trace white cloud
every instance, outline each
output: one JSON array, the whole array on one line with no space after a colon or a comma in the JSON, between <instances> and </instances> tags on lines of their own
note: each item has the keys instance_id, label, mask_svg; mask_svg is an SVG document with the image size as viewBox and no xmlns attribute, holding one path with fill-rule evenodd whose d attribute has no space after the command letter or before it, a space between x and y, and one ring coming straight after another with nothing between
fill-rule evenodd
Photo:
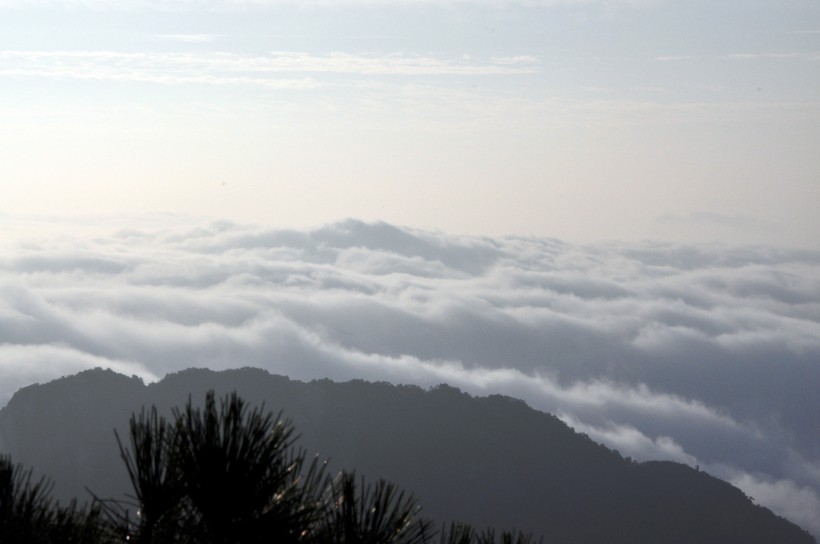
<instances>
[{"instance_id":1,"label":"white cloud","mask_svg":"<svg viewBox=\"0 0 820 544\"><path fill-rule=\"evenodd\" d=\"M490 59L492 63L496 64L505 65L521 65L534 64L538 62L537 57L530 55L516 55L518 56L497 57L493 57Z\"/></svg>"},{"instance_id":2,"label":"white cloud","mask_svg":"<svg viewBox=\"0 0 820 544\"><path fill-rule=\"evenodd\" d=\"M476 394L500 393L522 398L538 409L556 413L596 439L639 459L662 457L705 466L728 466L727 474L747 473L794 482L793 501L820 489L815 472L820 449L815 440L820 347L820 252L755 247L695 246L650 243L580 246L549 239L467 237L350 221L309 230L270 229L222 222L187 228L174 221L161 230L129 229L113 234L39 239L5 251L0 263L0 403L21 386L98 365L150 379L195 365L218 369L253 365L296 378L372 379L431 386L445 381ZM801 517L797 503L770 501L777 512Z\"/></svg>"},{"instance_id":3,"label":"white cloud","mask_svg":"<svg viewBox=\"0 0 820 544\"><path fill-rule=\"evenodd\" d=\"M0 50L0 77L17 78L37 78L89 80L168 84L234 85L258 86L272 88L305 89L320 86L319 82L311 77L282 77L283 74L326 74L368 76L424 76L441 75L460 76L503 75L529 73L538 70L531 61L525 62L518 60L503 62L495 60L483 64L423 56L394 55L366 56L336 52L325 55L313 55L305 53L281 51L259 56L217 52L199 53L130 53L110 51L32 51ZM196 40L203 39L201 35L175 35L174 39Z\"/></svg>"},{"instance_id":4,"label":"white cloud","mask_svg":"<svg viewBox=\"0 0 820 544\"><path fill-rule=\"evenodd\" d=\"M660 55L655 57L655 60L663 62L671 62L701 60L720 60L739 61L762 60L782 60L786 59L809 60L816 60L819 55L815 52L767 52L745 53L730 53L719 55L704 55L700 56L686 55Z\"/></svg>"},{"instance_id":5,"label":"white cloud","mask_svg":"<svg viewBox=\"0 0 820 544\"><path fill-rule=\"evenodd\" d=\"M218 34L159 34L155 36L161 39L185 43L206 43L214 41L223 36Z\"/></svg>"},{"instance_id":6,"label":"white cloud","mask_svg":"<svg viewBox=\"0 0 820 544\"><path fill-rule=\"evenodd\" d=\"M722 58L730 60L748 60L771 59L788 59L801 57L803 55L793 52L788 53L736 53L724 55Z\"/></svg>"},{"instance_id":7,"label":"white cloud","mask_svg":"<svg viewBox=\"0 0 820 544\"><path fill-rule=\"evenodd\" d=\"M586 424L570 415L564 414L560 418L577 431L586 434L596 442L605 443L610 447L617 450L625 457L631 457L639 461L652 460L669 460L687 464L694 467L698 464L695 457L685 452L683 448L668 436L659 436L653 439L633 427L627 425L611 424L600 427Z\"/></svg>"},{"instance_id":8,"label":"white cloud","mask_svg":"<svg viewBox=\"0 0 820 544\"><path fill-rule=\"evenodd\" d=\"M697 57L689 55L666 55L662 56L658 56L654 58L659 61L665 62L680 61L684 61L696 59Z\"/></svg>"},{"instance_id":9,"label":"white cloud","mask_svg":"<svg viewBox=\"0 0 820 544\"><path fill-rule=\"evenodd\" d=\"M730 479L731 483L739 488L754 499L761 505L784 515L802 527L816 535L820 534L820 499L816 490L805 486L800 486L789 479L774 481L760 479L745 473Z\"/></svg>"},{"instance_id":10,"label":"white cloud","mask_svg":"<svg viewBox=\"0 0 820 544\"><path fill-rule=\"evenodd\" d=\"M0 343L0 376L4 378L0 382L0 398L6 400L20 388L36 383L44 383L62 376L70 375L93 368L107 368L128 376L136 375L145 381L155 381L160 377L148 370L142 364L96 356L64 344L40 344L34 345L24 344Z\"/></svg>"}]
</instances>

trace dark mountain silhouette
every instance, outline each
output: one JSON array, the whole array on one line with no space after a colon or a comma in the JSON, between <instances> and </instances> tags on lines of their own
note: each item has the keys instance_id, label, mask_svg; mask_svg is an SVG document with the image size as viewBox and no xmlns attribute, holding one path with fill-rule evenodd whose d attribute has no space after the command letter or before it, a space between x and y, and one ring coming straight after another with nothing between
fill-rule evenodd
<instances>
[{"instance_id":1,"label":"dark mountain silhouette","mask_svg":"<svg viewBox=\"0 0 820 544\"><path fill-rule=\"evenodd\" d=\"M386 478L415 495L423 506L422 514L439 522L458 520L478 527L515 528L542 535L550 543L699 543L703 544L816 543L808 533L754 503L738 489L703 472L673 462L633 462L573 431L556 417L533 410L520 401L498 395L476 398L445 385L427 391L418 387L356 381L337 383L325 380L303 383L252 368L228 371L186 370L149 385L110 371L94 370L20 390L0 412L0 452L55 479L57 499L88 498L84 485L103 497L120 497L130 489L112 430L125 434L130 415L144 406L156 405L162 414L186 403L190 395L196 404L211 388L221 395L234 390L251 404L264 406L293 420L302 448L331 459L331 470L355 470L371 479Z\"/></svg>"}]
</instances>

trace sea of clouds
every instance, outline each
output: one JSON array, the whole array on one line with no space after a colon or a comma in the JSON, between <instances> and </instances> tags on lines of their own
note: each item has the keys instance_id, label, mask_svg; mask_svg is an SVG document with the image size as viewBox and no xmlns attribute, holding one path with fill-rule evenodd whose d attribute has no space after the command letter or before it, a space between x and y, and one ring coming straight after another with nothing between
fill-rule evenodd
<instances>
[{"instance_id":1,"label":"sea of clouds","mask_svg":"<svg viewBox=\"0 0 820 544\"><path fill-rule=\"evenodd\" d=\"M188 367L228 368L255 366L296 379L368 379L430 386L446 382L474 394L502 393L526 400L533 407L556 414L579 431L633 458L678 460L731 481L759 503L820 534L820 251L646 243L569 244L549 238L457 236L352 220L308 230L285 230L218 222L202 226L128 230L105 236L61 236L20 243L0 254L0 407L21 387L98 366L151 380Z\"/></svg>"}]
</instances>

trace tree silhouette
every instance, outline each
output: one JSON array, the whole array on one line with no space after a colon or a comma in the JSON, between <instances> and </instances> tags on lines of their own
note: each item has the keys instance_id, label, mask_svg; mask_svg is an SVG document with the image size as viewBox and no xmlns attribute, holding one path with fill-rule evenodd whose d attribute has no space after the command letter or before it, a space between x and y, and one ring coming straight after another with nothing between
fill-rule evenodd
<instances>
[{"instance_id":1,"label":"tree silhouette","mask_svg":"<svg viewBox=\"0 0 820 544\"><path fill-rule=\"evenodd\" d=\"M190 542L209 544L249 543L265 541L294 542L305 540L317 525L320 509L324 467L316 458L307 463L304 452L295 448L294 430L291 423L264 411L264 407L249 409L244 401L234 393L217 402L214 393L209 391L202 408L195 407L190 398L183 410L173 409L171 424L158 415L155 408L130 417L129 448L117 437L121 455L134 491L135 504L114 503L108 510L113 524L127 528L130 537L143 544ZM129 506L137 509L139 516L135 527L130 527Z\"/></svg>"},{"instance_id":2,"label":"tree silhouette","mask_svg":"<svg viewBox=\"0 0 820 544\"><path fill-rule=\"evenodd\" d=\"M217 544L263 541L296 542L305 536L305 531L314 524L319 504L318 490L324 468L315 460L306 466L305 453L294 448L294 430L291 423L264 411L264 407L248 410L243 400L234 393L225 398L217 409L214 393L210 391L206 396L204 409L194 408L190 400L183 411L174 410L175 425L173 438L169 442L168 459L187 507L186 512L202 530L201 541Z\"/></svg>"},{"instance_id":3,"label":"tree silhouette","mask_svg":"<svg viewBox=\"0 0 820 544\"><path fill-rule=\"evenodd\" d=\"M135 538L141 544L171 542L175 541L181 519L180 501L181 495L178 479L168 464L168 452L171 428L164 418L158 416L155 406L148 412L143 408L139 415L132 415L129 424L130 449L126 448L115 431L116 438L122 459L126 467L134 492L139 515ZM109 510L118 513L119 525L128 529L128 509Z\"/></svg>"},{"instance_id":4,"label":"tree silhouette","mask_svg":"<svg viewBox=\"0 0 820 544\"><path fill-rule=\"evenodd\" d=\"M324 519L323 529L319 534L319 541L329 544L422 544L429 541L434 532L430 521L416 520L420 507L412 496L407 496L396 485L381 479L374 485L365 484L364 477L357 489L355 473L343 472L328 485L326 499L327 510Z\"/></svg>"},{"instance_id":5,"label":"tree silhouette","mask_svg":"<svg viewBox=\"0 0 820 544\"><path fill-rule=\"evenodd\" d=\"M499 536L500 540L496 539L495 529L489 528L483 531L477 531L468 525L454 522L440 533L439 544L535 544L536 541L532 535L515 530L502 532ZM544 538L536 542L542 543Z\"/></svg>"},{"instance_id":6,"label":"tree silhouette","mask_svg":"<svg viewBox=\"0 0 820 544\"><path fill-rule=\"evenodd\" d=\"M31 469L25 470L19 465L13 464L9 456L0 456L0 543L49 544L59 542L67 544L106 543L112 541L111 536L102 522L101 513L98 508L78 509L74 501L64 508L50 498L53 483L44 477L34 481Z\"/></svg>"}]
</instances>

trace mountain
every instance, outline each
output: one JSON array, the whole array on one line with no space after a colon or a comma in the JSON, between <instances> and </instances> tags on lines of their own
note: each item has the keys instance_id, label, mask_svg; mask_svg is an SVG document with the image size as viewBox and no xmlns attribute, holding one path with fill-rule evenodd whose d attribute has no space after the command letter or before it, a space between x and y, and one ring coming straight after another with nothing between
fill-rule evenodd
<instances>
[{"instance_id":1,"label":"mountain","mask_svg":"<svg viewBox=\"0 0 820 544\"><path fill-rule=\"evenodd\" d=\"M326 380L303 383L255 369L222 371L186 370L147 386L139 379L97 369L19 390L0 412L0 452L11 454L13 460L54 478L57 498L88 497L85 486L101 497L121 497L130 490L113 433L114 428L124 437L130 415L144 406L156 405L164 414L192 399L197 403L210 388L221 394L235 390L254 406L259 404L292 420L300 436L299 445L330 460L332 470L351 469L372 479L387 478L414 494L423 506L422 514L437 521L459 520L478 527L517 528L542 535L550 543L699 543L703 544L816 543L808 533L753 502L738 489L693 467L671 462L636 463L574 431L556 417L532 409L521 401L502 396L472 397L444 384L428 391L417 387L355 381L339 384Z\"/></svg>"}]
</instances>

